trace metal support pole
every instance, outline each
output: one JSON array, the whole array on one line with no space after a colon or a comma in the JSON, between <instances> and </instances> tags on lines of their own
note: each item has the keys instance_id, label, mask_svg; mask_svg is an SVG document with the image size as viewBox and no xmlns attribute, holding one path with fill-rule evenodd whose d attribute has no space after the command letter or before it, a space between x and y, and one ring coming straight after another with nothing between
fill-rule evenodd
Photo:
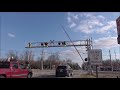
<instances>
[{"instance_id":1,"label":"metal support pole","mask_svg":"<svg viewBox=\"0 0 120 90\"><path fill-rule=\"evenodd\" d=\"M87 45L88 57L88 74L90 74L91 76L92 72L91 64L89 56L89 51L91 50L91 46L88 46L89 43L90 45L90 39L88 40L87 38Z\"/></svg>"},{"instance_id":2,"label":"metal support pole","mask_svg":"<svg viewBox=\"0 0 120 90\"><path fill-rule=\"evenodd\" d=\"M43 49L42 47L42 51L41 62L41 70L43 70Z\"/></svg>"},{"instance_id":3,"label":"metal support pole","mask_svg":"<svg viewBox=\"0 0 120 90\"><path fill-rule=\"evenodd\" d=\"M98 78L98 65L96 65L96 78Z\"/></svg>"}]
</instances>

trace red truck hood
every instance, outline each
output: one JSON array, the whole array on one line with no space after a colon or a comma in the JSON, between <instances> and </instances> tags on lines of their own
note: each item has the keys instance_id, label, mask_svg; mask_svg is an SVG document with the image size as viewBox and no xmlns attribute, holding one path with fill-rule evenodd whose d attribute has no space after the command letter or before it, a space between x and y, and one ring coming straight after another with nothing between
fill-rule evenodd
<instances>
[{"instance_id":1,"label":"red truck hood","mask_svg":"<svg viewBox=\"0 0 120 90\"><path fill-rule=\"evenodd\" d=\"M4 74L6 71L7 70L9 69L0 68L0 74Z\"/></svg>"}]
</instances>

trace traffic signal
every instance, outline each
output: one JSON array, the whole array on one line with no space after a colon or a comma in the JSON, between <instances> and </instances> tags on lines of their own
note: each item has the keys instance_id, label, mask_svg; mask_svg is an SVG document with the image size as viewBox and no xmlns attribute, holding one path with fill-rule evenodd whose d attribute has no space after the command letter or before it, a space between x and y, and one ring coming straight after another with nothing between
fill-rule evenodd
<instances>
[{"instance_id":1,"label":"traffic signal","mask_svg":"<svg viewBox=\"0 0 120 90\"><path fill-rule=\"evenodd\" d=\"M30 48L31 47L31 43L28 43L28 47Z\"/></svg>"}]
</instances>

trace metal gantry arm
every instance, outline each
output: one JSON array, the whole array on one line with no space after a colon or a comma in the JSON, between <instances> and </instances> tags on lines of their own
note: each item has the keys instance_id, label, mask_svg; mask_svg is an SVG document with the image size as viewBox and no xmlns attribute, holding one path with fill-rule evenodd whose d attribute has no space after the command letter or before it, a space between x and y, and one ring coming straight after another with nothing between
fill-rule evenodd
<instances>
[{"instance_id":1,"label":"metal gantry arm","mask_svg":"<svg viewBox=\"0 0 120 90\"><path fill-rule=\"evenodd\" d=\"M50 42L52 41L46 42L38 42L28 43L27 47L24 48L38 48L51 47L63 47L76 46L91 46L91 44L92 44L90 40L86 39L88 40L76 40L72 41L73 42L70 41L56 41ZM73 46L72 42L75 44Z\"/></svg>"}]
</instances>

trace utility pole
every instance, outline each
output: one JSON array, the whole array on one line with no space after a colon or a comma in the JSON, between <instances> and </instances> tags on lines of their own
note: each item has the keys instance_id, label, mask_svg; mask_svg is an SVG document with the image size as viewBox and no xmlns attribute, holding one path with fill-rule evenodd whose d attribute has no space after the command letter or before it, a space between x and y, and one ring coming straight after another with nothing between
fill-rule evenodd
<instances>
[{"instance_id":1,"label":"utility pole","mask_svg":"<svg viewBox=\"0 0 120 90\"><path fill-rule=\"evenodd\" d=\"M50 64L50 69L52 69L52 61L54 57L52 56L55 55L51 52Z\"/></svg>"},{"instance_id":2,"label":"utility pole","mask_svg":"<svg viewBox=\"0 0 120 90\"><path fill-rule=\"evenodd\" d=\"M118 63L116 57L116 53L114 49L115 58L116 62L116 70L118 70Z\"/></svg>"},{"instance_id":3,"label":"utility pole","mask_svg":"<svg viewBox=\"0 0 120 90\"><path fill-rule=\"evenodd\" d=\"M41 62L41 70L43 70L43 56L44 52L42 47L42 51Z\"/></svg>"},{"instance_id":4,"label":"utility pole","mask_svg":"<svg viewBox=\"0 0 120 90\"><path fill-rule=\"evenodd\" d=\"M112 71L113 71L113 67L111 59L111 54L110 50L109 50L110 62Z\"/></svg>"},{"instance_id":5,"label":"utility pole","mask_svg":"<svg viewBox=\"0 0 120 90\"><path fill-rule=\"evenodd\" d=\"M115 59L116 61L116 53L114 49Z\"/></svg>"}]
</instances>

